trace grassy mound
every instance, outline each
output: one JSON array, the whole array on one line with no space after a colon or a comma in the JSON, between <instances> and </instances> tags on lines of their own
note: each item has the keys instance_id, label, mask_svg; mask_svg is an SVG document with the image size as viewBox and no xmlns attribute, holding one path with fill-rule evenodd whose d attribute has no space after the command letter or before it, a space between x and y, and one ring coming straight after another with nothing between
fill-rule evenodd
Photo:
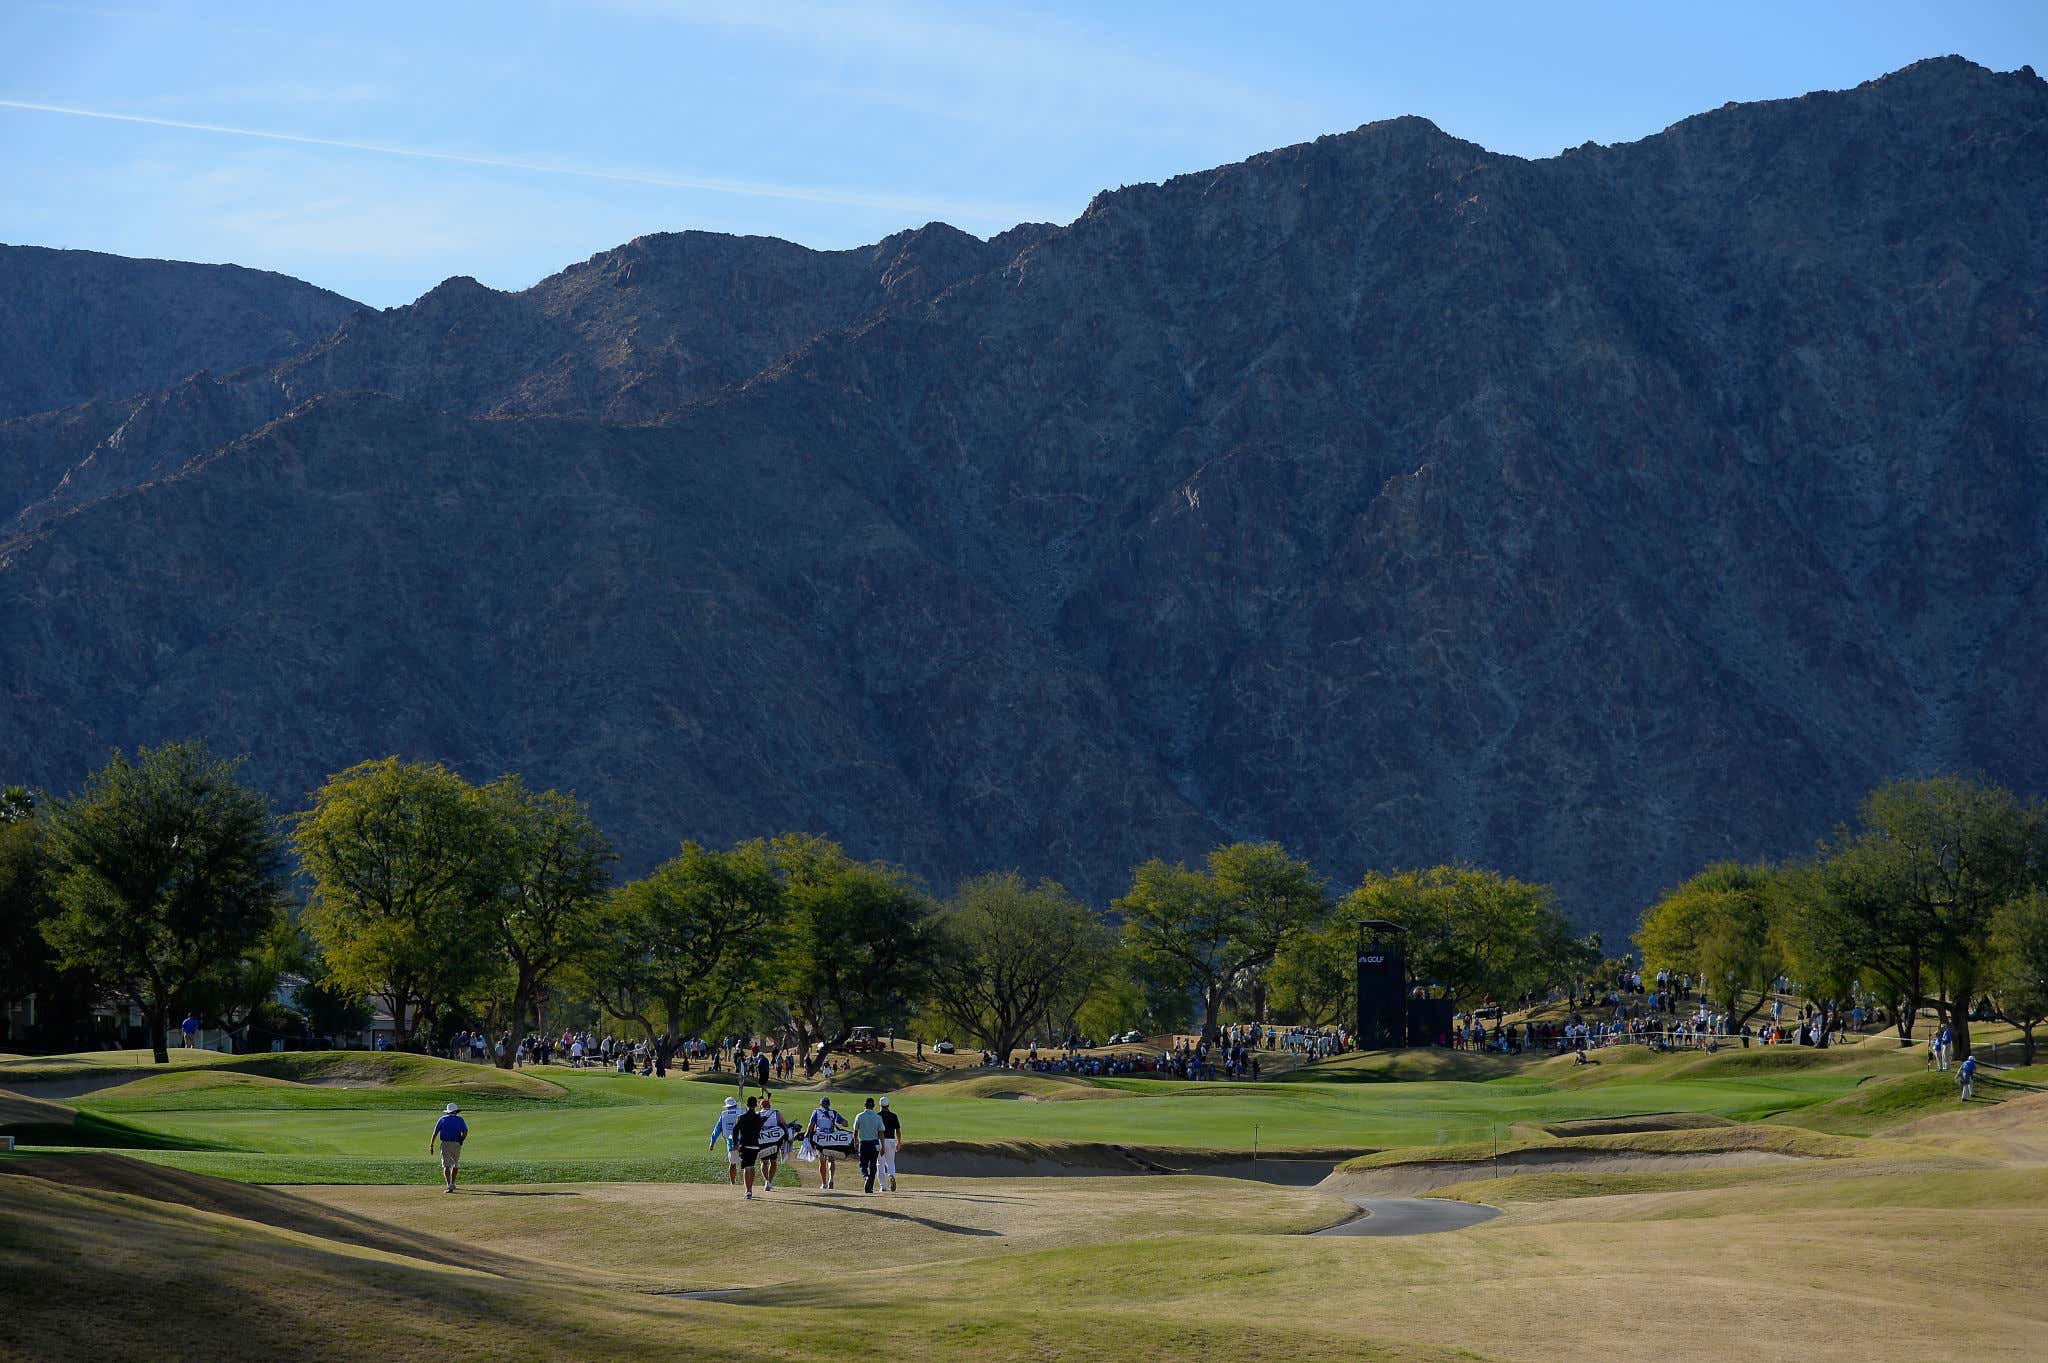
<instances>
[{"instance_id":1,"label":"grassy mound","mask_svg":"<svg viewBox=\"0 0 2048 1363\"><path fill-rule=\"evenodd\" d=\"M934 1067L921 1066L908 1056L893 1052L869 1052L851 1057L854 1066L848 1074L836 1076L820 1087L830 1090L869 1093L890 1092L924 1082L934 1077ZM834 1056L835 1061L846 1057Z\"/></svg>"},{"instance_id":2,"label":"grassy mound","mask_svg":"<svg viewBox=\"0 0 2048 1363\"><path fill-rule=\"evenodd\" d=\"M1659 1078L1676 1069L1684 1057L1655 1051L1643 1045L1618 1045L1591 1052L1589 1063L1581 1065L1572 1053L1542 1057L1525 1070L1526 1076L1560 1088L1583 1088L1619 1081Z\"/></svg>"},{"instance_id":3,"label":"grassy mound","mask_svg":"<svg viewBox=\"0 0 2048 1363\"><path fill-rule=\"evenodd\" d=\"M525 1070L500 1070L491 1066L413 1054L331 1051L323 1052L287 1052L238 1057L229 1063L238 1072L299 1083L432 1088L504 1096L548 1098L561 1096L562 1087Z\"/></svg>"},{"instance_id":4,"label":"grassy mound","mask_svg":"<svg viewBox=\"0 0 2048 1363\"><path fill-rule=\"evenodd\" d=\"M1784 1122L1813 1130L1848 1135L1869 1135L1920 1119L1961 1109L1954 1072L1927 1072L1917 1064L1906 1074L1870 1080L1844 1095L1783 1117ZM1975 1104L1988 1105L2025 1091L2008 1083L1997 1082L1980 1073Z\"/></svg>"},{"instance_id":5,"label":"grassy mound","mask_svg":"<svg viewBox=\"0 0 2048 1363\"><path fill-rule=\"evenodd\" d=\"M1393 1051L1366 1052L1306 1065L1271 1077L1271 1083L1380 1083L1425 1081L1485 1081L1519 1073L1537 1060L1532 1056L1510 1057L1437 1048L1419 1048Z\"/></svg>"},{"instance_id":6,"label":"grassy mound","mask_svg":"<svg viewBox=\"0 0 2048 1363\"><path fill-rule=\"evenodd\" d=\"M1117 1090L1101 1087L1076 1076L1005 1073L998 1072L975 1075L946 1083L947 1096L1040 1101L1061 1101L1109 1099L1127 1096Z\"/></svg>"},{"instance_id":7,"label":"grassy mound","mask_svg":"<svg viewBox=\"0 0 2048 1363\"><path fill-rule=\"evenodd\" d=\"M1407 1147L1377 1152L1345 1161L1338 1169L1353 1172L1419 1164L1484 1162L1535 1151L1549 1157L1585 1156L1593 1161L1603 1156L1684 1156L1741 1153L1763 1153L1805 1158L1840 1158L1869 1154L1869 1146L1826 1133L1778 1125L1715 1122L1706 1125L1647 1128L1570 1137Z\"/></svg>"},{"instance_id":8,"label":"grassy mound","mask_svg":"<svg viewBox=\"0 0 2048 1363\"><path fill-rule=\"evenodd\" d=\"M556 1101L569 1096L563 1087L531 1075L424 1056L341 1052L307 1052L240 1057L217 1066L144 1074L98 1090L76 1100L83 1106L106 1112L226 1111L248 1109L426 1108L448 1102L489 1104L524 1101Z\"/></svg>"},{"instance_id":9,"label":"grassy mound","mask_svg":"<svg viewBox=\"0 0 2048 1363\"><path fill-rule=\"evenodd\" d=\"M1701 1112L1673 1112L1627 1117L1578 1119L1545 1124L1541 1128L1544 1134L1559 1137L1617 1135L1659 1131L1697 1129L1733 1125L1731 1119Z\"/></svg>"},{"instance_id":10,"label":"grassy mound","mask_svg":"<svg viewBox=\"0 0 2048 1363\"><path fill-rule=\"evenodd\" d=\"M1925 1063L1902 1053L1851 1047L1813 1048L1790 1046L1724 1049L1715 1054L1685 1053L1670 1075L1674 1078L1750 1077L1852 1070L1861 1073L1906 1073Z\"/></svg>"}]
</instances>

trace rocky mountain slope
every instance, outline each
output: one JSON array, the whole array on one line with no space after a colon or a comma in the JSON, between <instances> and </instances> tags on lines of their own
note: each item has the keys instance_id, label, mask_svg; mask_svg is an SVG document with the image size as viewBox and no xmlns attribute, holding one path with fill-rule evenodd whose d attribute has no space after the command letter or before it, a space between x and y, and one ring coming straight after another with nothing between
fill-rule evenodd
<instances>
[{"instance_id":1,"label":"rocky mountain slope","mask_svg":"<svg viewBox=\"0 0 2048 1363\"><path fill-rule=\"evenodd\" d=\"M69 472L14 507L17 536L0 542L0 743L21 778L66 786L108 746L196 731L243 749L282 801L358 757L395 750L578 788L638 867L676 841L812 826L934 878L1012 864L1107 898L1143 855L1193 855L1223 836L1279 836L1342 881L1369 867L1461 858L1556 882L1581 920L1615 934L1649 895L1708 858L1797 852L1890 774L1961 767L2040 789L2048 750L2031 710L2048 651L2048 313L2048 85L1945 58L1848 91L1713 111L1638 143L1524 162L1403 118L1166 183L1104 193L1076 223L979 242L936 226L851 254L689 234L638 240L513 296L452 280L407 309L358 314L290 358L137 401L81 455L91 421L65 413L0 426L6 465Z\"/></svg>"},{"instance_id":2,"label":"rocky mountain slope","mask_svg":"<svg viewBox=\"0 0 2048 1363\"><path fill-rule=\"evenodd\" d=\"M282 275L239 267L132 259L92 252L0 245L0 420L156 388L203 369L222 371L286 356L325 336L361 305L330 292Z\"/></svg>"}]
</instances>

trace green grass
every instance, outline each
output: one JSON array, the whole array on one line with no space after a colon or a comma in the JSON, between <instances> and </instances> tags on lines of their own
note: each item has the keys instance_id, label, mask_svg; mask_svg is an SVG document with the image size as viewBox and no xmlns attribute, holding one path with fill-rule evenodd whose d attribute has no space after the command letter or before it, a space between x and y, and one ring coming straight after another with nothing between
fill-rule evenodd
<instances>
[{"instance_id":1,"label":"green grass","mask_svg":"<svg viewBox=\"0 0 2048 1363\"><path fill-rule=\"evenodd\" d=\"M884 1075L905 1123L908 1155L919 1141L1072 1143L1204 1152L1366 1151L1528 1138L1550 1125L1583 1121L1748 1122L1810 1111L1846 1099L1891 1061L1881 1056L1854 1067L1850 1053L1792 1053L1659 1056L1625 1047L1591 1068L1545 1058L1514 1060L1440 1052L1353 1058L1349 1072L1381 1074L1381 1082L1188 1083L968 1070L907 1087ZM65 1100L112 1135L67 1141L57 1131L15 1132L24 1144L74 1146L128 1142L162 1159L235 1178L284 1181L411 1181L426 1163L426 1135L444 1102L458 1101L472 1120L471 1160L479 1178L534 1181L626 1177L703 1178L718 1173L705 1144L727 1084L656 1080L560 1067L517 1073L427 1057L354 1053L293 1053L212 1060L139 1075L92 1061L44 1061L41 1071L126 1081ZM783 1109L799 1118L815 1104L814 1093L783 1091ZM859 1107L861 1092L838 1092L833 1100L844 1111ZM1385 1079L1389 1069L1461 1077ZM1859 1130L1839 1117L1818 1130Z\"/></svg>"}]
</instances>

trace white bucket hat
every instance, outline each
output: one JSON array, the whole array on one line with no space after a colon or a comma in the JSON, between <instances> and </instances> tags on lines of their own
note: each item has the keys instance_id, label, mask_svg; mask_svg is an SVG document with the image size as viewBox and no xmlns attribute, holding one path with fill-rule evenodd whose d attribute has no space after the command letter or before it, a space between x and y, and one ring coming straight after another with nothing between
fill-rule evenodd
<instances>
[{"instance_id":1,"label":"white bucket hat","mask_svg":"<svg viewBox=\"0 0 2048 1363\"><path fill-rule=\"evenodd\" d=\"M453 1115L458 1113L459 1109L457 1103L449 1102L444 1109L444 1115Z\"/></svg>"},{"instance_id":2,"label":"white bucket hat","mask_svg":"<svg viewBox=\"0 0 2048 1363\"><path fill-rule=\"evenodd\" d=\"M728 1109L737 1107L738 1103L736 1098L729 1096L725 1098L723 1106Z\"/></svg>"}]
</instances>

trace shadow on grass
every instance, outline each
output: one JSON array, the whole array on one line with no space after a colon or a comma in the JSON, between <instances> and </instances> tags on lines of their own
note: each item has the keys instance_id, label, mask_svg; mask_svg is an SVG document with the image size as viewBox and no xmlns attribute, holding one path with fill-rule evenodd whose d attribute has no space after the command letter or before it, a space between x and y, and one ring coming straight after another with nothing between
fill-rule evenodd
<instances>
[{"instance_id":1,"label":"shadow on grass","mask_svg":"<svg viewBox=\"0 0 2048 1363\"><path fill-rule=\"evenodd\" d=\"M883 1219L912 1223L944 1233L976 1237L1001 1238L1001 1232L993 1229L959 1225L877 1207L849 1204L844 1202L819 1200L811 1205L821 1208L871 1216Z\"/></svg>"},{"instance_id":2,"label":"shadow on grass","mask_svg":"<svg viewBox=\"0 0 2048 1363\"><path fill-rule=\"evenodd\" d=\"M0 1174L35 1178L67 1187L146 1198L407 1257L499 1274L515 1273L520 1265L515 1259L327 1206L272 1188L238 1183L112 1154L85 1153L0 1161Z\"/></svg>"},{"instance_id":3,"label":"shadow on grass","mask_svg":"<svg viewBox=\"0 0 2048 1363\"><path fill-rule=\"evenodd\" d=\"M227 1152L237 1150L237 1146L171 1135L94 1113L80 1110L71 1123L28 1123L0 1128L21 1146L47 1145L104 1149L135 1149Z\"/></svg>"}]
</instances>

